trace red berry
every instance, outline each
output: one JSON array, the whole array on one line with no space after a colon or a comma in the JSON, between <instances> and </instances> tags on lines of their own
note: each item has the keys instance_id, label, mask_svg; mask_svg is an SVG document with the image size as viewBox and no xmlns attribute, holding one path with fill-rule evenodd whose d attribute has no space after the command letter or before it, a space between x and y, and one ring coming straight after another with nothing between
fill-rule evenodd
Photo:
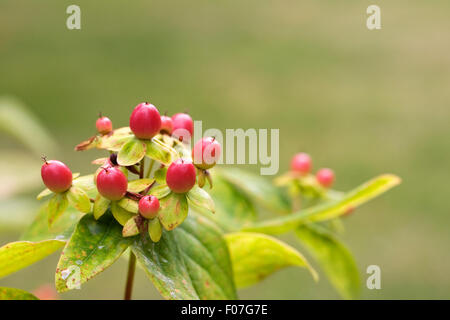
<instances>
[{"instance_id":1,"label":"red berry","mask_svg":"<svg viewBox=\"0 0 450 320\"><path fill-rule=\"evenodd\" d=\"M160 207L159 201L156 196L151 195L147 195L147 196L142 197L139 202L139 211L142 216L147 219L152 219L156 217Z\"/></svg>"},{"instance_id":2,"label":"red berry","mask_svg":"<svg viewBox=\"0 0 450 320\"><path fill-rule=\"evenodd\" d=\"M320 169L316 174L316 177L318 181L322 186L326 188L330 187L333 183L335 179L335 176L334 171L328 168L322 168L324 169Z\"/></svg>"},{"instance_id":3,"label":"red berry","mask_svg":"<svg viewBox=\"0 0 450 320\"><path fill-rule=\"evenodd\" d=\"M147 103L141 103L135 107L130 118L130 128L137 138L144 139L150 139L154 136L160 131L161 125L161 118L159 112L157 108L151 104Z\"/></svg>"},{"instance_id":4,"label":"red berry","mask_svg":"<svg viewBox=\"0 0 450 320\"><path fill-rule=\"evenodd\" d=\"M173 126L173 130L175 137L179 138L181 142L182 141L185 141L190 140L193 134L194 128L193 120L192 119L188 114L184 113L178 113L172 116Z\"/></svg>"},{"instance_id":5,"label":"red berry","mask_svg":"<svg viewBox=\"0 0 450 320\"><path fill-rule=\"evenodd\" d=\"M305 153L298 153L292 158L291 163L291 170L303 174L307 174L311 170L312 164L311 159L309 155Z\"/></svg>"},{"instance_id":6,"label":"red berry","mask_svg":"<svg viewBox=\"0 0 450 320\"><path fill-rule=\"evenodd\" d=\"M196 170L194 166L190 160L182 159L178 159L172 163L169 167L167 171L166 178L166 182L168 186L173 192L178 193L183 193L187 192L194 186L196 179Z\"/></svg>"},{"instance_id":7,"label":"red berry","mask_svg":"<svg viewBox=\"0 0 450 320\"><path fill-rule=\"evenodd\" d=\"M96 122L96 127L98 132L104 135L110 133L112 130L112 124L111 120L107 117L99 117Z\"/></svg>"},{"instance_id":8,"label":"red berry","mask_svg":"<svg viewBox=\"0 0 450 320\"><path fill-rule=\"evenodd\" d=\"M207 137L198 141L194 146L192 150L192 156L194 165L201 169L205 170L213 167L219 159L221 151L221 146L218 141L211 137Z\"/></svg>"},{"instance_id":9,"label":"red berry","mask_svg":"<svg viewBox=\"0 0 450 320\"><path fill-rule=\"evenodd\" d=\"M45 162L42 166L41 170L41 174L43 181L47 188L56 193L64 192L70 188L72 184L72 173L70 169L63 163L59 161L55 160L51 160Z\"/></svg>"},{"instance_id":10,"label":"red berry","mask_svg":"<svg viewBox=\"0 0 450 320\"><path fill-rule=\"evenodd\" d=\"M162 116L161 117L161 127L160 131L163 133L172 134L173 128L173 123L172 118L164 115Z\"/></svg>"},{"instance_id":11,"label":"red berry","mask_svg":"<svg viewBox=\"0 0 450 320\"><path fill-rule=\"evenodd\" d=\"M126 193L128 185L127 179L121 170L115 167L109 167L107 168L103 168L98 174L96 179L98 192L104 197L113 201L122 199Z\"/></svg>"}]
</instances>

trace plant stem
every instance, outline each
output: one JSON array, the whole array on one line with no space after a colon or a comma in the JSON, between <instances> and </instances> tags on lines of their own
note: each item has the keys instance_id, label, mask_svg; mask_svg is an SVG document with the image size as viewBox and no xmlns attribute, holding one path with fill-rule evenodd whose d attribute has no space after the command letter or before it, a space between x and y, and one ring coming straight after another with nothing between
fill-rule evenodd
<instances>
[{"instance_id":1,"label":"plant stem","mask_svg":"<svg viewBox=\"0 0 450 320\"><path fill-rule=\"evenodd\" d=\"M150 161L150 164L146 174L146 178L149 178L152 170L153 169L154 161L152 158Z\"/></svg>"},{"instance_id":2,"label":"plant stem","mask_svg":"<svg viewBox=\"0 0 450 320\"><path fill-rule=\"evenodd\" d=\"M131 251L130 250L130 255L128 269L127 280L125 290L124 300L131 300L134 278L136 262L136 258L133 252Z\"/></svg>"},{"instance_id":3,"label":"plant stem","mask_svg":"<svg viewBox=\"0 0 450 320\"><path fill-rule=\"evenodd\" d=\"M140 165L139 178L142 179L143 179L144 175L145 165L145 156L141 161Z\"/></svg>"}]
</instances>

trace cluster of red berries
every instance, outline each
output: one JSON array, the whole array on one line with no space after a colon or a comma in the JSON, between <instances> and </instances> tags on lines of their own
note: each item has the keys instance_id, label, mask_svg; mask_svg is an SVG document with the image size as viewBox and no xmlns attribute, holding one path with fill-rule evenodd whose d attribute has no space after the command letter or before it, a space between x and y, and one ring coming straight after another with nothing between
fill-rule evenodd
<instances>
[{"instance_id":1,"label":"cluster of red berries","mask_svg":"<svg viewBox=\"0 0 450 320\"><path fill-rule=\"evenodd\" d=\"M298 153L292 158L291 163L291 169L292 171L301 175L305 175L309 174L312 168L312 161L310 156L306 153ZM322 187L327 188L331 187L335 179L335 175L333 170L328 168L320 168L315 175L318 182Z\"/></svg>"}]
</instances>

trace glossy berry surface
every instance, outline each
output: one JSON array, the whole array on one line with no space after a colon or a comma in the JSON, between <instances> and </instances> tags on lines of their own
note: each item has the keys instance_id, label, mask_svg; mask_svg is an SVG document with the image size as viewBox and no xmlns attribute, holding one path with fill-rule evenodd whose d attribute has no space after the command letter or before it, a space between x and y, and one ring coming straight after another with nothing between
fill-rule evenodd
<instances>
[{"instance_id":1,"label":"glossy berry surface","mask_svg":"<svg viewBox=\"0 0 450 320\"><path fill-rule=\"evenodd\" d=\"M161 133L172 134L173 128L173 123L172 118L164 115L162 116L161 117L161 126L160 131Z\"/></svg>"},{"instance_id":2,"label":"glossy berry surface","mask_svg":"<svg viewBox=\"0 0 450 320\"><path fill-rule=\"evenodd\" d=\"M107 134L111 132L112 130L112 124L111 120L107 117L101 117L97 119L96 124L97 131L102 134Z\"/></svg>"},{"instance_id":3,"label":"glossy berry surface","mask_svg":"<svg viewBox=\"0 0 450 320\"><path fill-rule=\"evenodd\" d=\"M328 168L322 168L324 169L320 169L316 174L317 181L324 187L327 188L331 186L334 183L335 177L334 171Z\"/></svg>"},{"instance_id":4,"label":"glossy berry surface","mask_svg":"<svg viewBox=\"0 0 450 320\"><path fill-rule=\"evenodd\" d=\"M142 139L150 139L156 135L160 131L161 125L161 117L156 107L151 104L147 103L141 103L135 107L130 118L130 128L137 138Z\"/></svg>"},{"instance_id":5,"label":"glossy berry surface","mask_svg":"<svg viewBox=\"0 0 450 320\"><path fill-rule=\"evenodd\" d=\"M156 217L160 208L159 199L158 201L157 197L150 195L148 195L141 198L138 205L140 214L145 218L148 219L152 219Z\"/></svg>"},{"instance_id":6,"label":"glossy berry surface","mask_svg":"<svg viewBox=\"0 0 450 320\"><path fill-rule=\"evenodd\" d=\"M167 171L166 178L166 182L168 186L173 192L178 193L184 193L189 191L195 185L196 177L196 170L194 166L190 160L182 159L178 159L172 163L169 167Z\"/></svg>"},{"instance_id":7,"label":"glossy berry surface","mask_svg":"<svg viewBox=\"0 0 450 320\"><path fill-rule=\"evenodd\" d=\"M194 146L192 150L192 154L193 162L195 166L201 169L208 169L213 167L220 158L221 150L221 146L218 141L211 137L205 137L197 142Z\"/></svg>"},{"instance_id":8,"label":"glossy berry surface","mask_svg":"<svg viewBox=\"0 0 450 320\"><path fill-rule=\"evenodd\" d=\"M292 158L291 163L291 170L295 172L297 172L303 174L309 173L312 167L312 163L311 159L309 155L305 153L298 153Z\"/></svg>"},{"instance_id":9,"label":"glossy berry surface","mask_svg":"<svg viewBox=\"0 0 450 320\"><path fill-rule=\"evenodd\" d=\"M181 141L186 140L191 140L186 138L188 132L189 134L189 138L193 136L194 126L192 118L187 114L185 113L178 113L172 116L173 126L174 136L179 137Z\"/></svg>"},{"instance_id":10,"label":"glossy berry surface","mask_svg":"<svg viewBox=\"0 0 450 320\"><path fill-rule=\"evenodd\" d=\"M70 169L63 163L59 161L55 160L51 160L44 163L41 168L41 176L43 181L47 188L56 193L64 192L70 188L72 184L72 173Z\"/></svg>"},{"instance_id":11,"label":"glossy berry surface","mask_svg":"<svg viewBox=\"0 0 450 320\"><path fill-rule=\"evenodd\" d=\"M128 184L127 179L121 170L115 167L109 167L107 168L101 168L101 171L98 173L96 181L98 191L103 197L114 201L119 200L125 196L127 190Z\"/></svg>"}]
</instances>

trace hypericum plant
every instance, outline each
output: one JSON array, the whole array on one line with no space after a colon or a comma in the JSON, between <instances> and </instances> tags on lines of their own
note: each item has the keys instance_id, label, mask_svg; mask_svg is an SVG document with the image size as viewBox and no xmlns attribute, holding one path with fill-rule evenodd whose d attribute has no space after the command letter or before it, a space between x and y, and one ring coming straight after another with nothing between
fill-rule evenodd
<instances>
[{"instance_id":1,"label":"hypericum plant","mask_svg":"<svg viewBox=\"0 0 450 320\"><path fill-rule=\"evenodd\" d=\"M304 153L294 155L289 172L275 179L273 184L265 178L234 168L220 168L214 167L220 156L221 146L213 137L206 137L194 144L192 150L188 149L189 138L193 133L193 121L187 113L179 113L171 117L161 116L156 107L148 103L140 103L134 110L130 118L130 127L114 129L110 119L100 116L96 123L98 134L75 147L79 151L96 148L106 150L108 155L92 162L100 167L93 174L82 176L72 173L66 165L58 161L43 158L42 179L47 188L37 196L38 200L50 197L42 206L35 219L19 241L10 243L0 248L0 278L19 270L63 248L56 270L55 283L57 291L63 292L79 287L111 265L128 250L129 265L125 289L125 300L131 297L136 260L165 299L237 299L236 289L255 284L277 270L289 266L306 267L317 281L318 274L300 252L271 235L293 232L343 297L356 298L360 287L357 268L349 251L336 237L342 223L340 218L347 215L356 207L400 183L400 179L393 175L381 175L346 193L330 189L335 178L332 169L320 169L315 176L311 172L312 164L311 157ZM0 288L0 298L30 299L35 297L18 289ZM256 221L259 210L282 215L265 221Z\"/></svg>"}]
</instances>

